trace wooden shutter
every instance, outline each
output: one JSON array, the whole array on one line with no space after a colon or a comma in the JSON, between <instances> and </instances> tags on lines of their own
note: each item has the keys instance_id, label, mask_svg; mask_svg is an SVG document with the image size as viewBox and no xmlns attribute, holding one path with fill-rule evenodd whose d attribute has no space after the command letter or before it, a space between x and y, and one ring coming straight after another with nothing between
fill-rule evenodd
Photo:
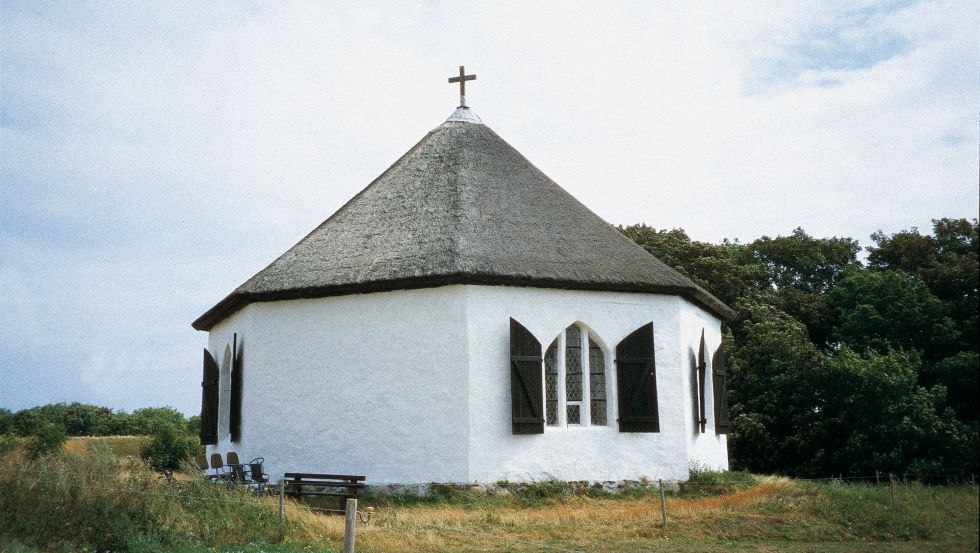
<instances>
[{"instance_id":1,"label":"wooden shutter","mask_svg":"<svg viewBox=\"0 0 980 553\"><path fill-rule=\"evenodd\" d=\"M208 350L204 349L203 367L202 394L201 427L200 433L201 443L205 445L218 443L218 410L219 388L219 371L218 364Z\"/></svg>"},{"instance_id":2,"label":"wooden shutter","mask_svg":"<svg viewBox=\"0 0 980 553\"><path fill-rule=\"evenodd\" d=\"M519 323L511 318L510 323L511 383L512 415L512 434L540 434L544 432L542 376L542 348L537 339Z\"/></svg>"},{"instance_id":3,"label":"wooden shutter","mask_svg":"<svg viewBox=\"0 0 980 553\"><path fill-rule=\"evenodd\" d=\"M632 333L617 345L616 350L619 426L620 432L659 432L659 423L655 367L653 325L649 322Z\"/></svg>"},{"instance_id":4,"label":"wooden shutter","mask_svg":"<svg viewBox=\"0 0 980 553\"><path fill-rule=\"evenodd\" d=\"M229 427L232 442L239 442L241 435L242 407L243 379L242 368L243 370L243 361L238 349L236 332L233 336L232 358L231 389Z\"/></svg>"},{"instance_id":5,"label":"wooden shutter","mask_svg":"<svg viewBox=\"0 0 980 553\"><path fill-rule=\"evenodd\" d=\"M706 406L705 402L706 382L706 361L705 352L706 346L704 336L704 329L702 329L697 364L698 399L697 414L698 415L697 422L701 433L705 433L706 421Z\"/></svg>"},{"instance_id":6,"label":"wooden shutter","mask_svg":"<svg viewBox=\"0 0 980 553\"><path fill-rule=\"evenodd\" d=\"M729 431L729 419L727 393L727 379L726 354L724 346L724 342L722 342L712 357L714 405L715 429L717 434L727 434Z\"/></svg>"}]
</instances>

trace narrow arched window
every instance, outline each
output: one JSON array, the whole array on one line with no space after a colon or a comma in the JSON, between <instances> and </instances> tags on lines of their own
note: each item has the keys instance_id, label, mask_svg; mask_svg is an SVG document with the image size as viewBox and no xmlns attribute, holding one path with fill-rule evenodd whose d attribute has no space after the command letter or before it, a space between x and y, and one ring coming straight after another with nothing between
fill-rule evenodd
<instances>
[{"instance_id":1,"label":"narrow arched window","mask_svg":"<svg viewBox=\"0 0 980 553\"><path fill-rule=\"evenodd\" d=\"M575 425L582 424L583 373L582 366L582 349L581 342L582 334L576 324L567 328L565 332L565 379L566 401L566 420L568 425Z\"/></svg>"},{"instance_id":2,"label":"narrow arched window","mask_svg":"<svg viewBox=\"0 0 980 553\"><path fill-rule=\"evenodd\" d=\"M230 426L231 402L231 389L232 349L231 344L226 344L221 364L219 380L219 391L218 436L219 440L227 439Z\"/></svg>"},{"instance_id":3,"label":"narrow arched window","mask_svg":"<svg viewBox=\"0 0 980 553\"><path fill-rule=\"evenodd\" d=\"M544 376L547 425L552 427L585 425L602 426L607 424L607 417L605 354L586 326L575 323L566 328L549 346L544 357Z\"/></svg>"}]
</instances>

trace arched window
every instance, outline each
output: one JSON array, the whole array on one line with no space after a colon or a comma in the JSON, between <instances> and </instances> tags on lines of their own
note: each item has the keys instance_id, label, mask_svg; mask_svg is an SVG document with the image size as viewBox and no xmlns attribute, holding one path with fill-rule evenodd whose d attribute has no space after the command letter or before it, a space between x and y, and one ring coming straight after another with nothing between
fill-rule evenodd
<instances>
[{"instance_id":1,"label":"arched window","mask_svg":"<svg viewBox=\"0 0 980 553\"><path fill-rule=\"evenodd\" d=\"M607 411L605 355L587 328L576 323L565 329L549 346L544 356L546 415L546 425L555 427L584 425L603 426L607 424Z\"/></svg>"},{"instance_id":2,"label":"arched window","mask_svg":"<svg viewBox=\"0 0 980 553\"><path fill-rule=\"evenodd\" d=\"M219 391L218 438L223 439L227 438L230 424L231 387L232 357L232 349L231 344L226 344L220 370L219 385Z\"/></svg>"}]
</instances>

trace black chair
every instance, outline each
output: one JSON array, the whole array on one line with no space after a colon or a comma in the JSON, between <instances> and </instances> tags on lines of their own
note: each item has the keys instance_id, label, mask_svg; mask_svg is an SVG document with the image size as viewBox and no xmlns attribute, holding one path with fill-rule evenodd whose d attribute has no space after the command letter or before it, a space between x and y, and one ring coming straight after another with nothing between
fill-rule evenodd
<instances>
[{"instance_id":1,"label":"black chair","mask_svg":"<svg viewBox=\"0 0 980 553\"><path fill-rule=\"evenodd\" d=\"M255 491L263 491L269 482L269 475L265 473L263 468L264 458L259 457L254 459L249 462L249 472L252 482L256 484Z\"/></svg>"},{"instance_id":2,"label":"black chair","mask_svg":"<svg viewBox=\"0 0 980 553\"><path fill-rule=\"evenodd\" d=\"M250 482L245 472L244 466L240 464L232 465L231 466L232 471L230 475L230 484L249 484Z\"/></svg>"}]
</instances>

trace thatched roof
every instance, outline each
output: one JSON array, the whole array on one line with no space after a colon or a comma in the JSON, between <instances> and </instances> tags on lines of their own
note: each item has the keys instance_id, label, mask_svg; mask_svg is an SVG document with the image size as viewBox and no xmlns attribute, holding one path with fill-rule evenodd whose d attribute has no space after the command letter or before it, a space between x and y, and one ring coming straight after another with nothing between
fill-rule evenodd
<instances>
[{"instance_id":1,"label":"thatched roof","mask_svg":"<svg viewBox=\"0 0 980 553\"><path fill-rule=\"evenodd\" d=\"M192 323L197 330L207 330L250 302L317 297L456 284L473 284L655 293L681 295L722 318L731 318L733 312L717 299L631 241L557 185L470 112L460 110L427 135L392 166L302 240Z\"/></svg>"}]
</instances>

